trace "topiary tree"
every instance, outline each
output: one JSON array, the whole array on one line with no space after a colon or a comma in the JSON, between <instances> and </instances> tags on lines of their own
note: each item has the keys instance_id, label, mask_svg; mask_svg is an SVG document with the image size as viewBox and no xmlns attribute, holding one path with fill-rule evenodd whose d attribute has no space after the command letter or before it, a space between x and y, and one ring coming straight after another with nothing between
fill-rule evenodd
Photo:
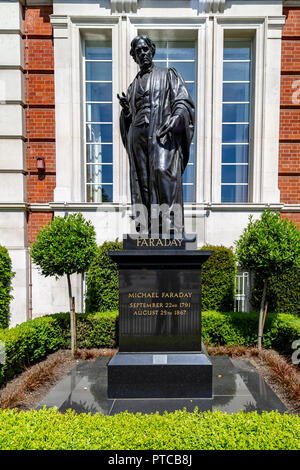
<instances>
[{"instance_id":1,"label":"topiary tree","mask_svg":"<svg viewBox=\"0 0 300 470\"><path fill-rule=\"evenodd\" d=\"M11 290L11 281L15 273L10 269L12 268L11 259L8 252L6 248L0 245L0 328L7 328L9 325L9 306L10 300L14 297L10 294Z\"/></svg>"},{"instance_id":2,"label":"topiary tree","mask_svg":"<svg viewBox=\"0 0 300 470\"><path fill-rule=\"evenodd\" d=\"M254 221L252 216L249 217L249 224L244 230L239 240L235 242L236 246L236 254L238 262L242 268L252 271L262 280L263 286L260 309L258 333L258 347L261 348L263 331L268 305L268 300L266 296L267 290L268 282L272 275L278 275L293 267L300 268L300 234L295 224L288 219L281 219L279 212L272 212L269 208L262 213L261 218Z\"/></svg>"},{"instance_id":3,"label":"topiary tree","mask_svg":"<svg viewBox=\"0 0 300 470\"><path fill-rule=\"evenodd\" d=\"M212 250L213 254L209 258L202 266L202 297L201 301L203 310L208 310L229 311L233 310L234 302L236 267L235 257L232 249L222 246L206 245L201 248L201 250Z\"/></svg>"},{"instance_id":4,"label":"topiary tree","mask_svg":"<svg viewBox=\"0 0 300 470\"><path fill-rule=\"evenodd\" d=\"M72 289L70 276L75 273L82 274L87 271L97 248L95 231L90 221L85 220L82 214L78 213L63 217L54 217L53 221L40 230L35 241L32 245L30 253L34 262L40 269L42 274L47 277L52 276L58 277L66 275L67 277L70 311L71 337L71 348L73 354L75 347L75 320L72 316L73 305L72 296Z\"/></svg>"},{"instance_id":5,"label":"topiary tree","mask_svg":"<svg viewBox=\"0 0 300 470\"><path fill-rule=\"evenodd\" d=\"M284 313L288 313L300 316L300 269L293 268L285 271L279 274L273 274L268 281L266 297L268 298L268 311ZM259 309L263 288L263 282L259 275L256 275L253 288L251 294L251 300L250 300L252 308Z\"/></svg>"},{"instance_id":6,"label":"topiary tree","mask_svg":"<svg viewBox=\"0 0 300 470\"><path fill-rule=\"evenodd\" d=\"M91 313L109 310L117 310L119 307L119 278L117 265L107 254L108 251L117 251L122 250L123 246L122 242L114 241L116 242L105 242L97 248L96 252L87 274L86 310L86 311Z\"/></svg>"}]
</instances>

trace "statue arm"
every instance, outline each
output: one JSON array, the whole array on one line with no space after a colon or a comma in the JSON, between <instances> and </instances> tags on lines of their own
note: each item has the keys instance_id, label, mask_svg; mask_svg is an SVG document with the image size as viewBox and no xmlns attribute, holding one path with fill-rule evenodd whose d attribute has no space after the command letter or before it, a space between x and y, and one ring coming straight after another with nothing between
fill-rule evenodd
<instances>
[{"instance_id":1,"label":"statue arm","mask_svg":"<svg viewBox=\"0 0 300 470\"><path fill-rule=\"evenodd\" d=\"M122 141L124 146L128 151L128 138L127 138L129 130L132 120L132 115L130 109L129 102L129 98L131 91L131 87L130 85L125 98L125 95L121 97L118 96L118 98L122 107L122 109L120 115L120 130ZM122 99L125 103L125 106L122 102Z\"/></svg>"},{"instance_id":2,"label":"statue arm","mask_svg":"<svg viewBox=\"0 0 300 470\"><path fill-rule=\"evenodd\" d=\"M168 92L170 96L171 114L169 118L160 128L157 133L158 138L162 139L162 143L166 138L165 136L171 133L181 134L183 138L182 144L185 140L189 148L189 146L193 136L194 126L194 104L192 99L190 96L183 79L176 69L170 68L168 71Z\"/></svg>"},{"instance_id":3,"label":"statue arm","mask_svg":"<svg viewBox=\"0 0 300 470\"><path fill-rule=\"evenodd\" d=\"M182 77L178 71L173 68L169 68L169 79L171 99L171 110L172 116L181 116L184 120L186 126L194 125L194 121L195 107L192 99L187 89L184 81Z\"/></svg>"}]
</instances>

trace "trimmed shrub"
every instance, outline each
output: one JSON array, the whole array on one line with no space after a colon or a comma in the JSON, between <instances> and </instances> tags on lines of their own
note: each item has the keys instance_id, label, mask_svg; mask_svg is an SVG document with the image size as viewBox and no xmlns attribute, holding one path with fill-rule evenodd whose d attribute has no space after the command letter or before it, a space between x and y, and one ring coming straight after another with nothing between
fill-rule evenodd
<instances>
[{"instance_id":1,"label":"trimmed shrub","mask_svg":"<svg viewBox=\"0 0 300 470\"><path fill-rule=\"evenodd\" d=\"M0 384L11 378L22 371L26 367L44 358L48 353L53 352L64 346L62 337L62 333L54 318L48 317L32 320L17 326L11 329L0 330L0 341L5 342L5 364L0 365Z\"/></svg>"},{"instance_id":2,"label":"trimmed shrub","mask_svg":"<svg viewBox=\"0 0 300 470\"><path fill-rule=\"evenodd\" d=\"M211 250L215 253L202 265L202 310L208 310L229 311L233 310L234 302L235 287L236 267L234 254L232 250L223 246L218 246L206 245L201 248L201 250Z\"/></svg>"},{"instance_id":3,"label":"trimmed shrub","mask_svg":"<svg viewBox=\"0 0 300 470\"><path fill-rule=\"evenodd\" d=\"M93 314L77 313L76 316L76 326L77 344L78 348L116 348L118 341L118 311L107 311ZM62 333L64 348L69 348L70 344L69 317L69 313L61 313L42 318L54 318Z\"/></svg>"},{"instance_id":4,"label":"trimmed shrub","mask_svg":"<svg viewBox=\"0 0 300 470\"><path fill-rule=\"evenodd\" d=\"M97 248L95 255L87 274L86 311L90 313L118 309L119 303L118 278L118 270L116 265L107 254L108 251L118 251L123 249L123 244L120 242L114 241L116 242L106 242Z\"/></svg>"},{"instance_id":5,"label":"trimmed shrub","mask_svg":"<svg viewBox=\"0 0 300 470\"><path fill-rule=\"evenodd\" d=\"M257 312L250 313L232 312L223 312L209 311L202 314L202 340L206 343L213 346L222 345L239 345L252 346L256 345L257 339L257 329L259 313ZM266 319L263 341L263 346L267 348L274 348L281 352L290 354L292 351L291 345L294 340L299 340L300 336L300 319L292 315L284 314L269 313Z\"/></svg>"},{"instance_id":6,"label":"trimmed shrub","mask_svg":"<svg viewBox=\"0 0 300 470\"><path fill-rule=\"evenodd\" d=\"M70 349L69 313L61 313L38 318L27 322L10 329L0 330L0 341L5 342L6 352L6 365L0 365L0 385L22 371L26 367L43 359L46 355L59 349ZM258 313L241 313L208 311L202 313L202 338L204 342L212 346L223 345L235 345L254 346L256 342ZM77 343L79 348L115 348L118 344L118 311L112 312L102 312L94 314L77 314ZM300 339L300 318L287 314L274 314L270 313L266 320L265 333L263 343L264 347L277 349L278 351L290 354L293 350L291 349L292 341Z\"/></svg>"},{"instance_id":7,"label":"trimmed shrub","mask_svg":"<svg viewBox=\"0 0 300 470\"><path fill-rule=\"evenodd\" d=\"M300 270L295 268L287 271L280 275L274 275L269 279L267 289L267 299L269 303L268 310L272 312L281 312L294 314L300 316ZM259 275L256 275L251 295L251 304L254 309L258 309L260 305L263 287L263 281Z\"/></svg>"},{"instance_id":8,"label":"trimmed shrub","mask_svg":"<svg viewBox=\"0 0 300 470\"><path fill-rule=\"evenodd\" d=\"M300 448L300 417L286 413L282 415L276 412L258 414L257 412L228 414L219 411L198 413L197 409L192 413L177 410L173 413L164 413L163 417L158 414L143 414L121 413L110 417L98 412L93 416L89 414L77 414L73 411L68 411L64 414L59 413L56 409L35 411L0 410L0 450L9 450L126 450L219 450L295 450Z\"/></svg>"},{"instance_id":9,"label":"trimmed shrub","mask_svg":"<svg viewBox=\"0 0 300 470\"><path fill-rule=\"evenodd\" d=\"M5 353L6 359L5 364L0 365L0 385L24 370L24 368L41 360L48 354L56 351L60 349L70 349L69 313L51 315L29 321L10 329L0 330L0 341L5 342ZM105 347L110 348L116 347L118 331L118 312L104 312L92 315L80 314L77 315L77 343L79 348Z\"/></svg>"},{"instance_id":10,"label":"trimmed shrub","mask_svg":"<svg viewBox=\"0 0 300 470\"><path fill-rule=\"evenodd\" d=\"M10 257L6 248L0 245L0 328L7 328L9 325L9 306L10 300L14 297L10 294L11 290L11 281L15 273L12 272L11 267L11 261Z\"/></svg>"}]
</instances>

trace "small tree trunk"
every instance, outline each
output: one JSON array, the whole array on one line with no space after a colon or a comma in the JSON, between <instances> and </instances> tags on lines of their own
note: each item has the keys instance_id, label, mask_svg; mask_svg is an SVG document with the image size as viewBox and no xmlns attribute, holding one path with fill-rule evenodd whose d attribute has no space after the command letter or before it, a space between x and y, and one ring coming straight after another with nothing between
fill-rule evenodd
<instances>
[{"instance_id":1,"label":"small tree trunk","mask_svg":"<svg viewBox=\"0 0 300 470\"><path fill-rule=\"evenodd\" d=\"M266 317L268 306L268 301L266 301L265 304L263 318L262 330L263 332L264 328Z\"/></svg>"},{"instance_id":2,"label":"small tree trunk","mask_svg":"<svg viewBox=\"0 0 300 470\"><path fill-rule=\"evenodd\" d=\"M71 275L67 274L68 287L69 299L70 317L70 321L71 341L71 351L72 357L74 357L75 349L75 335L73 307L72 294L72 290L70 276Z\"/></svg>"},{"instance_id":3,"label":"small tree trunk","mask_svg":"<svg viewBox=\"0 0 300 470\"><path fill-rule=\"evenodd\" d=\"M262 347L262 337L263 333L264 321L266 313L265 304L266 295L267 285L267 281L265 278L264 282L263 291L260 309L259 323L258 332L258 349L261 349Z\"/></svg>"}]
</instances>

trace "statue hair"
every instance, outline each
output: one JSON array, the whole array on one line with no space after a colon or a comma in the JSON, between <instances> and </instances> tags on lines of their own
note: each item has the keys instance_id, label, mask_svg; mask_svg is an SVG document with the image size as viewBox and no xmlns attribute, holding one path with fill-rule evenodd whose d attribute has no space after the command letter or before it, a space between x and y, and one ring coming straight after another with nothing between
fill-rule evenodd
<instances>
[{"instance_id":1,"label":"statue hair","mask_svg":"<svg viewBox=\"0 0 300 470\"><path fill-rule=\"evenodd\" d=\"M151 48L152 53L152 57L154 57L156 49L155 43L146 35L139 35L141 36L137 36L132 40L131 45L130 54L136 62L136 60L135 49L137 44L141 39L145 41L147 45Z\"/></svg>"}]
</instances>

